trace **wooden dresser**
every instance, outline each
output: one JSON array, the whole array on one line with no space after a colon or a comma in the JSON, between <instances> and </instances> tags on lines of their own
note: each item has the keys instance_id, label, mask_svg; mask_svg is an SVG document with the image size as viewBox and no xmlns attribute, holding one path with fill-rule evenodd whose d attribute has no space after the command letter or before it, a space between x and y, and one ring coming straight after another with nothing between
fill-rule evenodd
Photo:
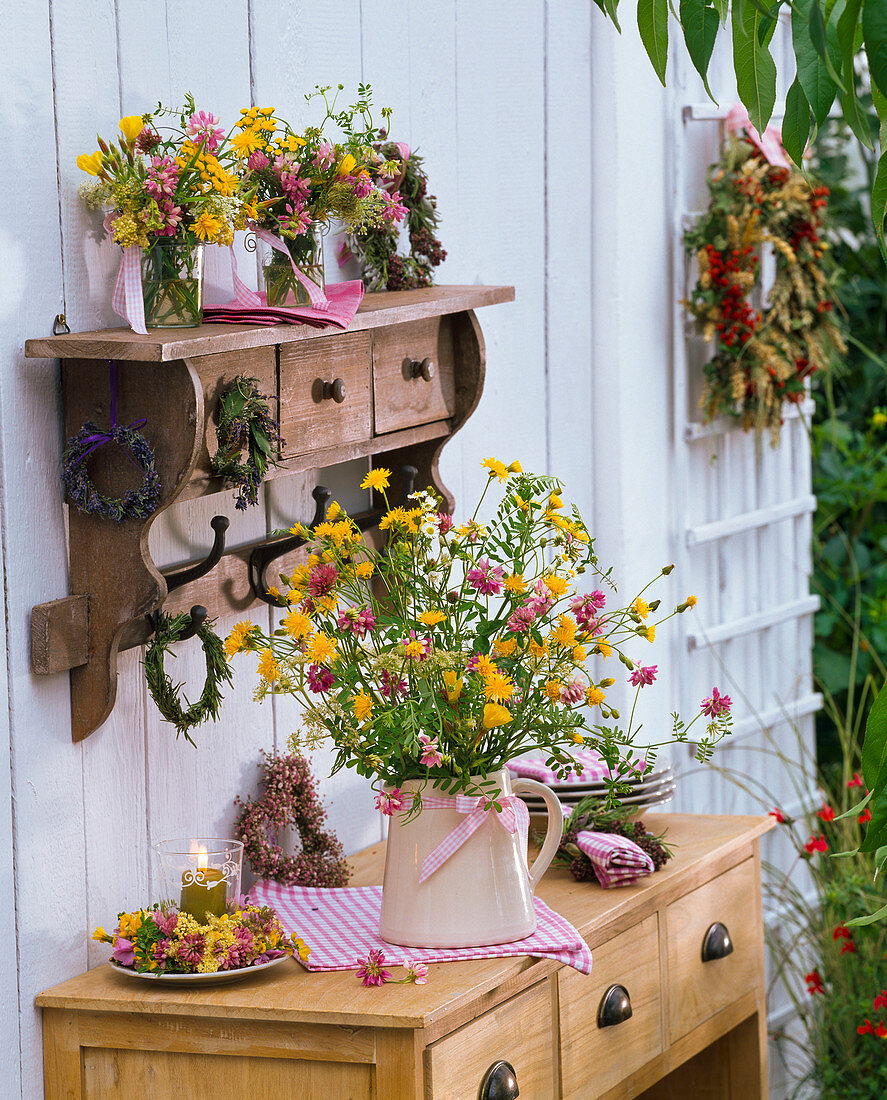
<instances>
[{"instance_id":1,"label":"wooden dresser","mask_svg":"<svg viewBox=\"0 0 887 1100\"><path fill-rule=\"evenodd\" d=\"M594 971L587 977L551 961L517 957L431 966L428 985L363 989L353 971L312 975L290 962L240 985L186 992L159 987L140 988L103 965L39 995L44 1018L45 1094L49 1100L244 1100L476 1100L485 1071L501 1059L514 1066L521 1100L623 1100L760 1100L767 1095L765 1004L759 841L772 818L650 814L645 820L653 830L667 825L678 855L665 868L636 886L606 891L551 869L542 881L539 895L578 927L594 952ZM385 846L377 845L352 858L355 885L380 882ZM599 1027L599 1005L614 985L618 1022Z\"/></svg>"}]
</instances>

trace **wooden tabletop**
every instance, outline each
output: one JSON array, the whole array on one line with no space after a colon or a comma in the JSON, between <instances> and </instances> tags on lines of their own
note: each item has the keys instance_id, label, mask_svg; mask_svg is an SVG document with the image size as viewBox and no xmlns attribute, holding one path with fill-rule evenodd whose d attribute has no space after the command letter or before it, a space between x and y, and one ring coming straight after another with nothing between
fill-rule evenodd
<instances>
[{"instance_id":1,"label":"wooden tabletop","mask_svg":"<svg viewBox=\"0 0 887 1100\"><path fill-rule=\"evenodd\" d=\"M141 986L103 965L40 994L35 1001L41 1007L248 1019L267 1019L282 1022L418 1028L434 1029L435 1022L479 1004L495 989L500 999L503 986L520 988L551 973L561 965L550 960L517 956L431 965L427 986L391 984L380 988L363 988L353 971L310 973L293 960L236 985L188 990L149 985ZM537 894L578 928L592 948L640 920L659 907L751 856L755 840L775 825L771 817L662 814L643 818L650 831L668 830L668 841L677 848L675 856L663 869L633 886L604 890L595 884L575 882L566 869L548 869ZM383 842L351 857L352 886L381 883L384 855Z\"/></svg>"},{"instance_id":2,"label":"wooden tabletop","mask_svg":"<svg viewBox=\"0 0 887 1100\"><path fill-rule=\"evenodd\" d=\"M318 328L308 325L257 326L251 325L206 324L190 329L151 330L147 335L137 334L127 327L45 337L25 341L26 357L131 360L161 362L221 352L228 352L335 335L343 330L336 327ZM358 331L469 310L515 300L513 286L435 286L404 291L371 293L365 296L348 331Z\"/></svg>"}]
</instances>

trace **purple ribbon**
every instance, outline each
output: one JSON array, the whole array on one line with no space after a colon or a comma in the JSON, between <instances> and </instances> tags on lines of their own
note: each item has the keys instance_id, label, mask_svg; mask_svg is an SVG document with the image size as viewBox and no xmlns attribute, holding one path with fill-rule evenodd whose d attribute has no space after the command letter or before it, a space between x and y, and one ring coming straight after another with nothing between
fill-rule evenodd
<instances>
[{"instance_id":1,"label":"purple ribbon","mask_svg":"<svg viewBox=\"0 0 887 1100\"><path fill-rule=\"evenodd\" d=\"M91 444L72 464L75 465L87 458L91 453L103 445L114 440L114 434L118 427L117 420L117 366L115 361L107 360L110 368L109 384L110 388L110 413L111 425L108 431L95 433L87 437L81 442ZM147 423L147 418L141 418L134 421L128 426L131 430L140 428ZM125 451L130 461L137 469L142 470L129 453Z\"/></svg>"}]
</instances>

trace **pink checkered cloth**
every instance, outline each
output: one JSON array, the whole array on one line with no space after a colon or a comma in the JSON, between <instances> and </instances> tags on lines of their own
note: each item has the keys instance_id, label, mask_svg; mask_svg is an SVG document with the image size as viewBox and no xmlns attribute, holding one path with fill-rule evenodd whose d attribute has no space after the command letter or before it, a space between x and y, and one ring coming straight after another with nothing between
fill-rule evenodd
<instances>
[{"instance_id":1,"label":"pink checkered cloth","mask_svg":"<svg viewBox=\"0 0 887 1100\"><path fill-rule=\"evenodd\" d=\"M360 279L347 282L327 285L326 292L328 307L323 310L311 307L269 307L264 292L253 292L259 303L250 305L236 299L223 305L205 305L203 312L204 323L248 324L259 325L305 324L317 327L335 326L346 330L353 319L364 293L364 285Z\"/></svg>"},{"instance_id":2,"label":"pink checkered cloth","mask_svg":"<svg viewBox=\"0 0 887 1100\"><path fill-rule=\"evenodd\" d=\"M588 975L592 967L591 952L575 928L538 898L534 899L538 927L531 936L513 943L480 947L441 949L402 947L387 943L379 935L382 895L382 886L349 887L340 889L287 886L269 881L259 881L249 893L252 903L273 906L288 934L300 936L311 949L308 961L301 964L311 971L356 969L371 950L383 950L386 964L402 966L404 959L427 963L526 955L555 959Z\"/></svg>"},{"instance_id":3,"label":"pink checkered cloth","mask_svg":"<svg viewBox=\"0 0 887 1100\"><path fill-rule=\"evenodd\" d=\"M577 749L572 754L579 763L583 764L583 769L580 774L572 773L567 780L560 780L553 769L547 765L542 757L532 756L514 758L507 763L508 770L515 776L533 779L543 783L560 785L597 783L611 776L610 769L599 753L592 749ZM646 762L639 760L631 771L639 775L646 769Z\"/></svg>"},{"instance_id":4,"label":"pink checkered cloth","mask_svg":"<svg viewBox=\"0 0 887 1100\"><path fill-rule=\"evenodd\" d=\"M617 835L586 830L578 833L576 843L579 848L591 861L595 875L603 888L630 885L654 871L654 865L649 855L630 839Z\"/></svg>"}]
</instances>

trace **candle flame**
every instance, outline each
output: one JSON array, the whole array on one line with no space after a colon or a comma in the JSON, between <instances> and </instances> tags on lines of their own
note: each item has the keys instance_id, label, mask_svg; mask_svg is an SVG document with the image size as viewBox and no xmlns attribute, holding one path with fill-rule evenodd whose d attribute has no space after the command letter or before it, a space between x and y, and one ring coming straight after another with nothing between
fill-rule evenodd
<instances>
[{"instance_id":1,"label":"candle flame","mask_svg":"<svg viewBox=\"0 0 887 1100\"><path fill-rule=\"evenodd\" d=\"M206 846L198 845L196 841L192 841L191 846L190 854L197 857L197 869L204 869L208 866L207 851Z\"/></svg>"}]
</instances>

